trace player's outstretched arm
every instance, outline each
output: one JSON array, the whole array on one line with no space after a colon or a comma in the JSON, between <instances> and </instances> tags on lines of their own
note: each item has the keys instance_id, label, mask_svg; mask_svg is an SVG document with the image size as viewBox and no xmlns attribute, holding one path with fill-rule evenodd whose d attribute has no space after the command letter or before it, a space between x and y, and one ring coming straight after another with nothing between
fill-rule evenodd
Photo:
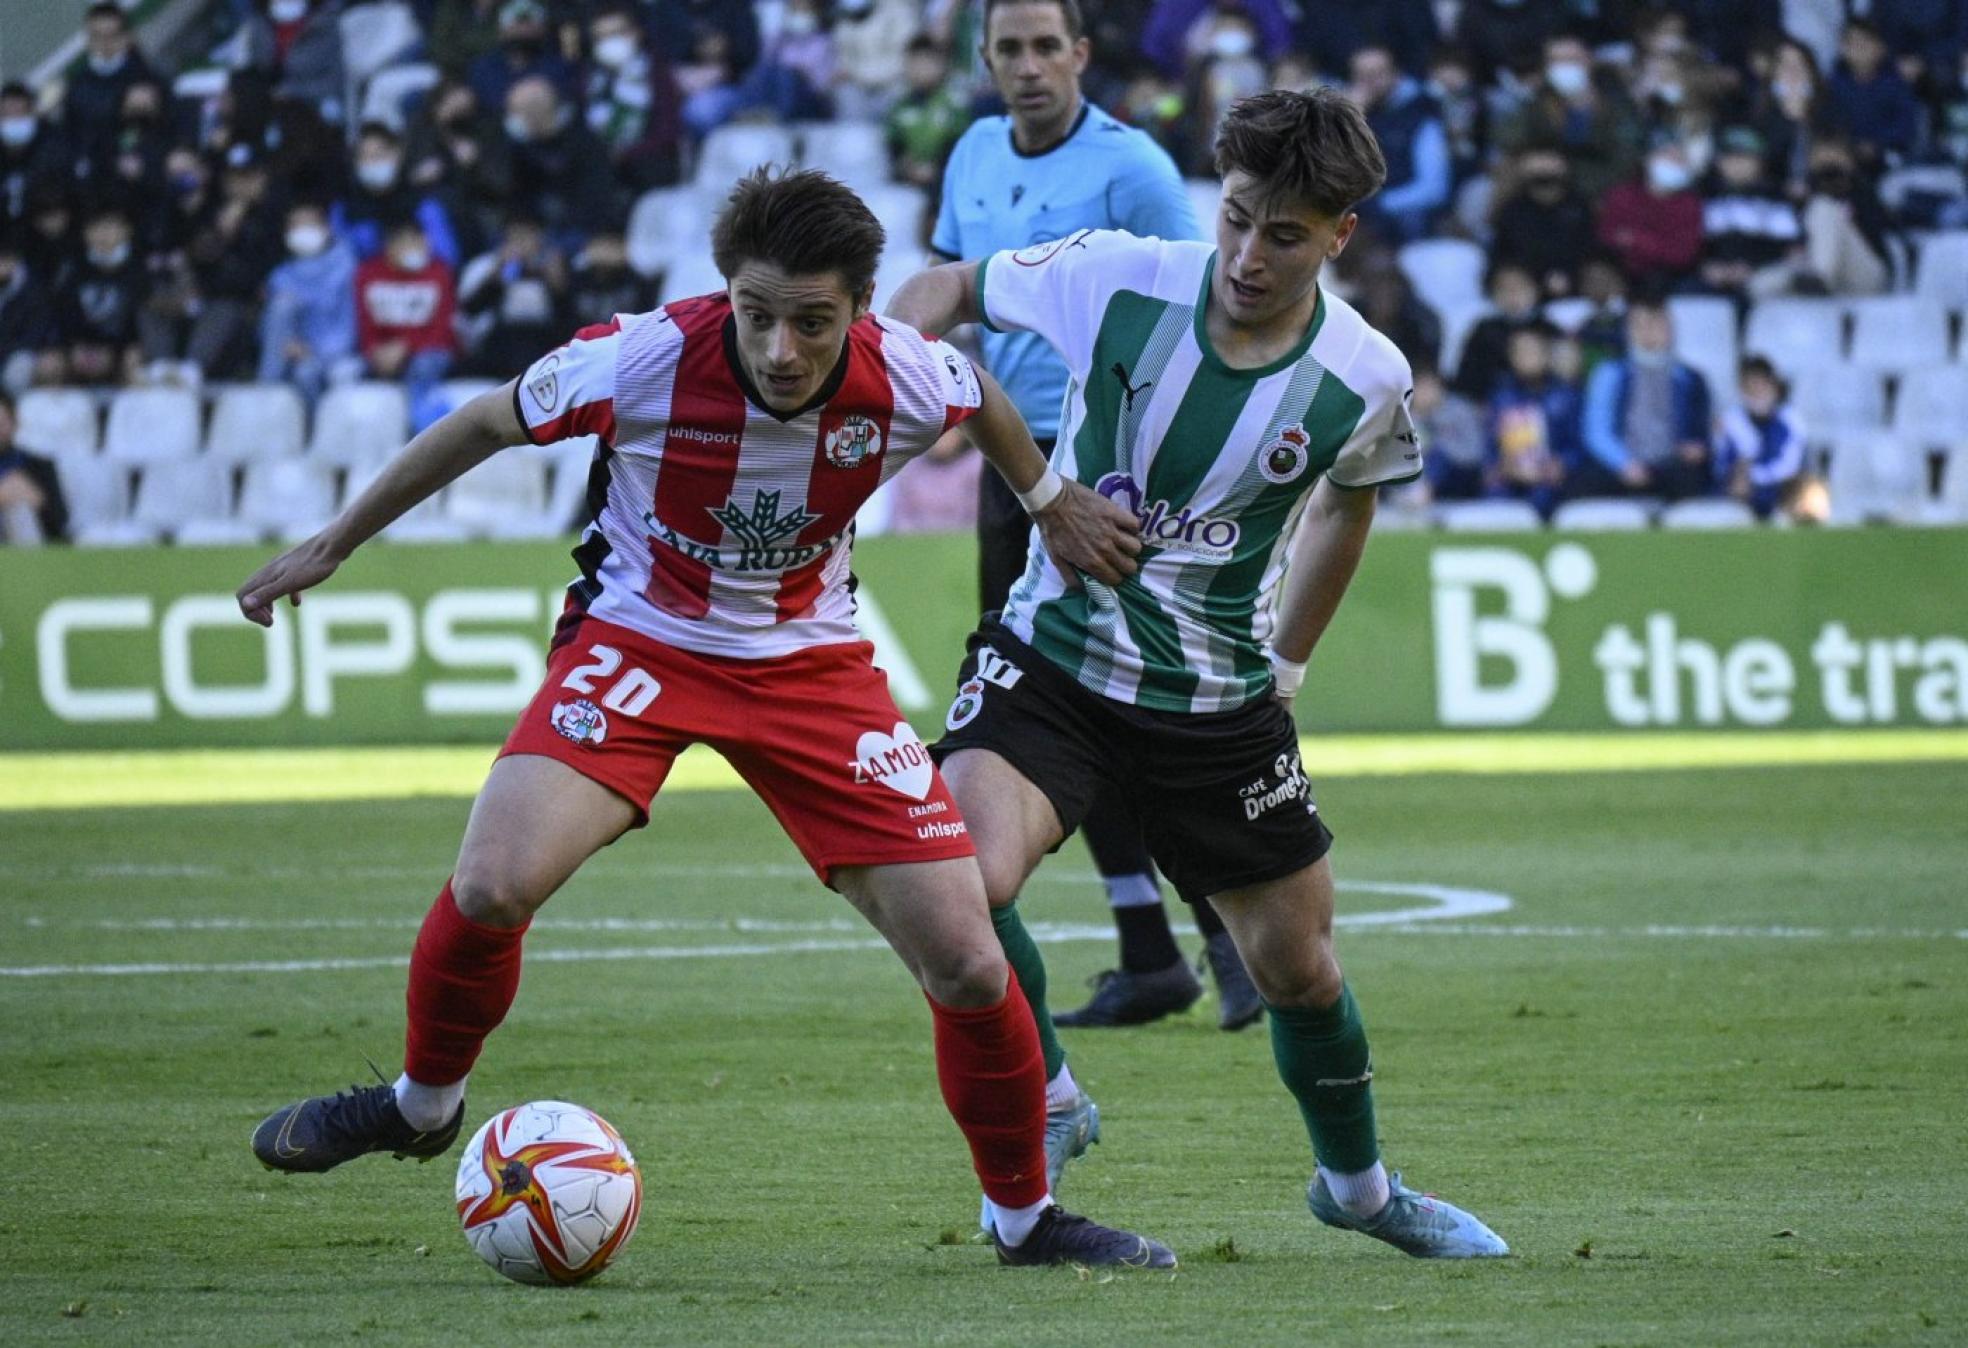
<instances>
[{"instance_id":1,"label":"player's outstretched arm","mask_svg":"<svg viewBox=\"0 0 1968 1348\"><path fill-rule=\"evenodd\" d=\"M983 321L984 317L977 284L978 264L972 261L951 263L930 268L909 278L891 296L886 309L887 316L927 334L942 336L961 325Z\"/></svg>"},{"instance_id":2,"label":"player's outstretched arm","mask_svg":"<svg viewBox=\"0 0 1968 1348\"><path fill-rule=\"evenodd\" d=\"M1049 466L1013 403L991 376L980 368L976 372L982 395L978 411L964 426L979 450L1020 499L1037 524L1044 549L1070 583L1080 572L1113 586L1138 570L1139 522L1130 510L1075 481L1067 480Z\"/></svg>"},{"instance_id":3,"label":"player's outstretched arm","mask_svg":"<svg viewBox=\"0 0 1968 1348\"><path fill-rule=\"evenodd\" d=\"M1374 515L1377 494L1375 488L1347 489L1323 477L1314 489L1308 507L1297 528L1272 640L1272 666L1279 698L1289 704L1302 681L1305 666L1343 598L1364 551Z\"/></svg>"},{"instance_id":4,"label":"player's outstretched arm","mask_svg":"<svg viewBox=\"0 0 1968 1348\"><path fill-rule=\"evenodd\" d=\"M239 589L236 596L244 616L263 626L271 626L274 607L283 596L298 606L302 592L325 581L356 548L413 507L501 449L527 440L515 410L513 382L468 401L414 437L354 502L320 532L261 567Z\"/></svg>"}]
</instances>

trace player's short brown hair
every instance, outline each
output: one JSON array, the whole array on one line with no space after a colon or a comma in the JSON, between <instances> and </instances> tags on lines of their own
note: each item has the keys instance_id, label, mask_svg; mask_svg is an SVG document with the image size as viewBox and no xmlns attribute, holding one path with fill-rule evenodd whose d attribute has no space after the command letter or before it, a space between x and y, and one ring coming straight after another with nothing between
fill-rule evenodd
<instances>
[{"instance_id":1,"label":"player's short brown hair","mask_svg":"<svg viewBox=\"0 0 1968 1348\"><path fill-rule=\"evenodd\" d=\"M983 19L980 30L980 41L987 41L990 28L990 17L997 9L1014 4L1054 4L1060 9L1069 42L1076 42L1085 34L1085 23L1083 13L1077 0L985 0Z\"/></svg>"},{"instance_id":2,"label":"player's short brown hair","mask_svg":"<svg viewBox=\"0 0 1968 1348\"><path fill-rule=\"evenodd\" d=\"M729 279L749 261L769 262L794 275L837 273L851 297L860 298L872 282L886 240L880 221L853 191L822 171L785 169L767 165L739 179L712 227L712 255L721 274Z\"/></svg>"},{"instance_id":3,"label":"player's short brown hair","mask_svg":"<svg viewBox=\"0 0 1968 1348\"><path fill-rule=\"evenodd\" d=\"M1379 190L1386 178L1386 163L1376 138L1358 105L1333 89L1321 86L1308 93L1279 89L1246 97L1231 106L1215 141L1215 166L1220 177L1239 170L1256 179L1266 202L1300 202L1331 218L1342 216Z\"/></svg>"}]
</instances>

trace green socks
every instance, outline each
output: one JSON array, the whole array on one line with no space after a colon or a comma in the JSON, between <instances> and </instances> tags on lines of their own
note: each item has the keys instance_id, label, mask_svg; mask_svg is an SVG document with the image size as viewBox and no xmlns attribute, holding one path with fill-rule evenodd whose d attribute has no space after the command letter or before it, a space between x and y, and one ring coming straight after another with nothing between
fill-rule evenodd
<instances>
[{"instance_id":1,"label":"green socks","mask_svg":"<svg viewBox=\"0 0 1968 1348\"><path fill-rule=\"evenodd\" d=\"M1347 1175L1371 1169L1379 1157L1370 1084L1372 1072L1364 1025L1349 987L1343 986L1340 998L1327 1008L1269 1006L1273 1052L1280 1077L1299 1103L1320 1166Z\"/></svg>"},{"instance_id":2,"label":"green socks","mask_svg":"<svg viewBox=\"0 0 1968 1348\"><path fill-rule=\"evenodd\" d=\"M1032 1010L1040 1040L1048 1083L1057 1076L1065 1061L1065 1052L1057 1037L1047 1002L1047 974L1040 951L1022 922L1015 903L991 910L991 920L1006 957Z\"/></svg>"}]
</instances>

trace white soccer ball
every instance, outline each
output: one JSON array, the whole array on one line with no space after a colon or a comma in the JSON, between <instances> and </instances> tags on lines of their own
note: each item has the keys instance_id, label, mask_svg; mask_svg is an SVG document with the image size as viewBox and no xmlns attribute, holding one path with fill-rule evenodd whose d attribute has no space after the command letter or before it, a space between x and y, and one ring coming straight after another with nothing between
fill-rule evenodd
<instances>
[{"instance_id":1,"label":"white soccer ball","mask_svg":"<svg viewBox=\"0 0 1968 1348\"><path fill-rule=\"evenodd\" d=\"M465 1237L479 1256L503 1276L521 1283L570 1285L586 1280L603 1270L629 1242L637 1225L641 1204L641 1176L636 1162L617 1131L600 1116L576 1104L536 1100L495 1114L473 1135L460 1161L456 1186L457 1206Z\"/></svg>"}]
</instances>

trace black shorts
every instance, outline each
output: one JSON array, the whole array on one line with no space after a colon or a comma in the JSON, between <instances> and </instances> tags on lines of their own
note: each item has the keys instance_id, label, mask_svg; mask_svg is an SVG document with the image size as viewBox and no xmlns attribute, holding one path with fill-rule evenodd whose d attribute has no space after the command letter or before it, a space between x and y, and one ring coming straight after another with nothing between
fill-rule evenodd
<instances>
[{"instance_id":1,"label":"black shorts","mask_svg":"<svg viewBox=\"0 0 1968 1348\"><path fill-rule=\"evenodd\" d=\"M1286 710L1268 695L1229 712L1187 714L1135 707L1097 695L1017 639L992 617L972 636L946 721L947 734L930 749L938 762L963 749L985 749L997 753L1044 793L1070 836L1103 788L1118 792L1141 820L1151 857L1184 899L1193 900L1287 876L1325 856L1332 844L1301 766L1296 728Z\"/></svg>"}]
</instances>

